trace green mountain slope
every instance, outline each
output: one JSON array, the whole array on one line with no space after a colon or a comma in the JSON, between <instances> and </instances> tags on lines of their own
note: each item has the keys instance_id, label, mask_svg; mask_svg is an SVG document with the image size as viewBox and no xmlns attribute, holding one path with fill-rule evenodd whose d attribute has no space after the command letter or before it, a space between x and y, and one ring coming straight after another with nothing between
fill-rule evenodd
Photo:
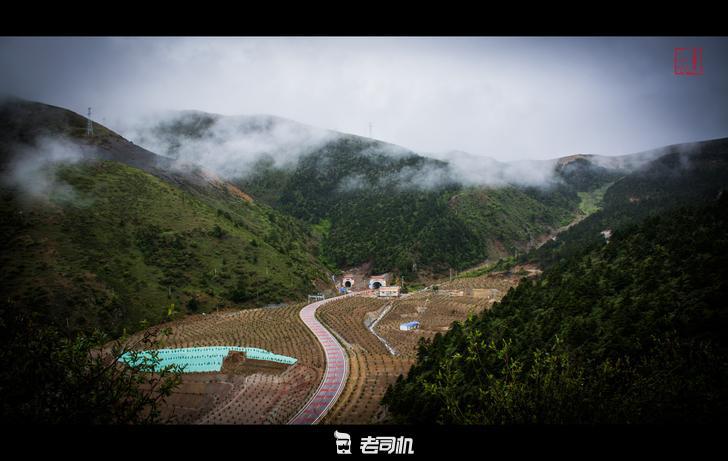
<instances>
[{"instance_id":1,"label":"green mountain slope","mask_svg":"<svg viewBox=\"0 0 728 461\"><path fill-rule=\"evenodd\" d=\"M169 170L165 160L130 143L99 125L94 126L96 137L85 139L85 118L64 110L34 103L16 102L0 110L0 127L14 127L1 132L2 168L0 247L3 269L0 279L0 293L20 308L42 313L46 319L71 332L99 328L113 333L140 328L140 322L154 323L164 320L170 313L205 312L220 306L248 306L302 299L306 294L329 285L328 269L318 260L318 241L307 226L263 204L253 201L239 189L198 169ZM58 120L45 126L40 137L33 129L42 118ZM60 149L65 155L49 160ZM19 109L25 118L17 117Z\"/></svg>"},{"instance_id":2,"label":"green mountain slope","mask_svg":"<svg viewBox=\"0 0 728 461\"><path fill-rule=\"evenodd\" d=\"M302 125L273 117L230 117L186 111L151 127L139 136L139 142L159 146L171 156L197 158L199 152L218 152L218 158L227 160L222 167L234 183L256 198L286 213L323 229L322 255L341 268L372 261L376 272L394 270L412 276L414 271L447 273L449 268L460 269L491 259L526 251L540 237L570 222L579 214L580 192L589 192L622 175L588 162L544 163L541 167L554 169L553 181L536 188L504 183L491 187L464 184L449 163L418 155L403 148L367 138L331 132L307 135ZM288 141L278 145L269 141L278 134ZM216 163L216 155L206 155L209 162ZM196 146L194 152L184 151L189 144ZM504 165L493 162L493 169Z\"/></svg>"},{"instance_id":3,"label":"green mountain slope","mask_svg":"<svg viewBox=\"0 0 728 461\"><path fill-rule=\"evenodd\" d=\"M340 266L351 266L372 260L375 271L397 270L410 276L414 266L443 274L450 268L460 270L488 259L496 259L529 249L538 238L568 224L580 213L578 191L590 192L619 177L624 173L593 166L555 166L552 183L536 187L504 184L497 186L464 185L448 163L407 152L390 153L394 148L366 138L348 137L330 143L316 152L302 156L294 167L276 169L266 164L238 182L248 191L275 198L271 205L314 224L324 220L330 223L330 230L323 240L323 251L327 258ZM280 193L271 194L269 188L278 186Z\"/></svg>"},{"instance_id":4,"label":"green mountain slope","mask_svg":"<svg viewBox=\"0 0 728 461\"><path fill-rule=\"evenodd\" d=\"M524 258L547 266L582 251L590 246L603 242L602 230L615 231L637 223L649 216L678 206L702 203L714 199L721 190L728 187L728 138L724 138L687 145L668 146L660 151L658 157L614 182L603 195L601 209L575 226L560 234L556 240L547 243Z\"/></svg>"},{"instance_id":5,"label":"green mountain slope","mask_svg":"<svg viewBox=\"0 0 728 461\"><path fill-rule=\"evenodd\" d=\"M421 345L417 360L406 379L400 379L383 397L396 421L406 423L463 423L474 424L531 423L559 423L720 422L728 415L728 198L722 194L720 200L703 207L691 207L663 212L640 225L617 231L608 243L568 258L546 270L537 280L523 282L492 309L453 327L449 332Z\"/></svg>"}]
</instances>

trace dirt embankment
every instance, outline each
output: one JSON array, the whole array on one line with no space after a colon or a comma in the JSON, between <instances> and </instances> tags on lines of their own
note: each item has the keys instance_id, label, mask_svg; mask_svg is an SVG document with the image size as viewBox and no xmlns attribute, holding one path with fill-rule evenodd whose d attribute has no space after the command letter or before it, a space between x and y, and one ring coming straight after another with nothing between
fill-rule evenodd
<instances>
[{"instance_id":1,"label":"dirt embankment","mask_svg":"<svg viewBox=\"0 0 728 461\"><path fill-rule=\"evenodd\" d=\"M252 359L247 358L244 352L230 351L223 361L221 369L221 373L226 374L249 375L256 373L279 374L287 369L290 365L276 362Z\"/></svg>"}]
</instances>

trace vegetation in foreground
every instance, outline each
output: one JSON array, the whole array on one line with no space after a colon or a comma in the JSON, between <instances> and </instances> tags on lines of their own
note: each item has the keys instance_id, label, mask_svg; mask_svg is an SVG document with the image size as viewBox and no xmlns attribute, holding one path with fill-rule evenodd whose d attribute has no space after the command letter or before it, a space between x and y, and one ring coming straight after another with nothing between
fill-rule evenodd
<instances>
[{"instance_id":1,"label":"vegetation in foreground","mask_svg":"<svg viewBox=\"0 0 728 461\"><path fill-rule=\"evenodd\" d=\"M158 345L162 331L150 330L132 344L124 345L118 340L105 352L101 352L107 337L99 332L89 335L82 334L70 339L51 326L46 325L35 316L22 313L11 303L4 303L0 312L0 389L0 422L16 424L140 424L163 423L160 410L164 401L181 382L179 367L171 365L155 372L160 361L154 353L142 357L134 351L152 349ZM129 351L134 366L122 365L118 360Z\"/></svg>"}]
</instances>

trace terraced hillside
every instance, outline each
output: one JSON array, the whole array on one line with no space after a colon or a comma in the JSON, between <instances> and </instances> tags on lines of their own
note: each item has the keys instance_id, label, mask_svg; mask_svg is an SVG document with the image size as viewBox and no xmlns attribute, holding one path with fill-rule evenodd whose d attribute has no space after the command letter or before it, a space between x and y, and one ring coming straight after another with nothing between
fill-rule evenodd
<instances>
[{"instance_id":1,"label":"terraced hillside","mask_svg":"<svg viewBox=\"0 0 728 461\"><path fill-rule=\"evenodd\" d=\"M387 410L379 404L389 384L394 384L400 375L406 376L417 355L417 347L422 338L431 339L435 334L447 332L455 321L464 321L468 316L482 312L504 296L510 288L518 284L523 276L500 273L443 283L437 291L430 290L417 292L395 300L386 300L364 296L351 297L333 301L321 307L317 313L324 324L338 335L349 356L349 379L338 401L323 420L323 424L367 424L388 422ZM399 324L417 319L421 325L419 329L411 331L400 331ZM368 327L379 317L373 328L382 339L378 338ZM395 350L393 354L382 340Z\"/></svg>"},{"instance_id":2,"label":"terraced hillside","mask_svg":"<svg viewBox=\"0 0 728 461\"><path fill-rule=\"evenodd\" d=\"M349 376L346 385L337 402L322 421L323 424L371 424L381 422L386 415L383 408L379 403L387 388L391 384L402 374L406 374L413 360L391 355L386 348L363 324L367 314L383 307L384 302L375 298L363 297L351 297L327 303L319 311L319 317L324 324L335 332L342 338L349 357Z\"/></svg>"},{"instance_id":3,"label":"terraced hillside","mask_svg":"<svg viewBox=\"0 0 728 461\"><path fill-rule=\"evenodd\" d=\"M435 334L444 333L450 329L454 321L462 321L472 315L476 315L489 308L507 294L509 289L517 285L524 276L512 274L495 273L482 276L457 279L440 283L437 290L428 289L393 301L386 313L376 325L375 329L401 357L416 358L420 340L432 338ZM416 330L404 331L399 329L400 324L417 320L421 324Z\"/></svg>"},{"instance_id":4,"label":"terraced hillside","mask_svg":"<svg viewBox=\"0 0 728 461\"><path fill-rule=\"evenodd\" d=\"M182 375L183 381L164 407L164 416L174 415L178 423L207 424L285 424L303 406L319 384L324 369L324 354L318 342L298 316L302 303L285 307L241 310L226 310L206 315L194 315L181 320L162 324L161 328L171 328L171 334L166 338L164 346L171 348L214 346L234 346L262 348L278 354L296 358L298 362L291 366L277 366L255 363L236 368L224 364L221 373L186 373Z\"/></svg>"}]
</instances>

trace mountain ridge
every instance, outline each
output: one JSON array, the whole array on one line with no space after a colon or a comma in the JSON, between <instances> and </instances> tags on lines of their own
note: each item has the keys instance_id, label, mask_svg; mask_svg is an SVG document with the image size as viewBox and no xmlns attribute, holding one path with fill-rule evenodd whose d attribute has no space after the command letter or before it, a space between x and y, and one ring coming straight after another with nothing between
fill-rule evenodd
<instances>
[{"instance_id":1,"label":"mountain ridge","mask_svg":"<svg viewBox=\"0 0 728 461\"><path fill-rule=\"evenodd\" d=\"M522 162L505 163L496 161L476 172L490 175L494 186L461 183L458 170L444 159L427 157L402 147L360 136L340 134L321 138L313 143L296 147L276 158L277 147L266 144L256 152L242 152L249 140L248 132L236 133L229 128L236 126L232 116L224 127L214 127L224 119L219 116L202 123L194 119L200 113L186 113L180 132L175 132L176 118L147 127L145 133L161 133L161 143L170 146L187 144L192 134L195 139L214 139L213 143L198 143L197 151L210 151L211 164L223 157L230 160L224 164L225 177L255 198L313 225L330 222L330 232L324 236L324 255L340 267L354 266L374 260L374 271L396 270L417 276L411 268L416 266L441 272L503 256L519 247L522 252L530 245L534 235L540 235L567 224L578 211L579 199L575 191L568 191L557 171L544 171L542 160L538 166L524 170ZM504 226L515 217L515 201L534 207L529 221L524 221L518 227L533 228L527 231L513 228L495 229L493 235L486 235L471 228L487 218L468 218L461 212L448 211L451 192L461 196L476 190L490 190L499 202L493 212L497 212L505 205L505 213L500 221ZM445 245L446 237L436 235L438 226L453 227L465 237L462 251ZM382 221L372 216L365 222L359 219L377 205L399 216L395 221ZM492 191L503 187L513 189L511 195ZM205 130L192 132L187 126L205 126ZM260 138L276 128L267 126ZM422 216L433 216L432 220L421 220ZM375 251L369 251L365 245L373 246ZM508 181L526 181L519 185ZM375 228L368 223L379 221ZM472 206L465 214L473 214Z\"/></svg>"},{"instance_id":2,"label":"mountain ridge","mask_svg":"<svg viewBox=\"0 0 728 461\"><path fill-rule=\"evenodd\" d=\"M94 123L94 137L86 138L85 116L38 103L17 102L0 106L0 151L2 162L1 203L4 220L0 226L3 270L0 280L1 292L20 308L42 313L48 321L69 332L99 329L115 334L144 327L141 322L156 323L183 312L203 312L223 306L243 307L303 299L310 291L331 290L330 270L318 258L318 238L306 227L262 203L257 203L236 186L198 168L172 169L165 160Z\"/></svg>"}]
</instances>

